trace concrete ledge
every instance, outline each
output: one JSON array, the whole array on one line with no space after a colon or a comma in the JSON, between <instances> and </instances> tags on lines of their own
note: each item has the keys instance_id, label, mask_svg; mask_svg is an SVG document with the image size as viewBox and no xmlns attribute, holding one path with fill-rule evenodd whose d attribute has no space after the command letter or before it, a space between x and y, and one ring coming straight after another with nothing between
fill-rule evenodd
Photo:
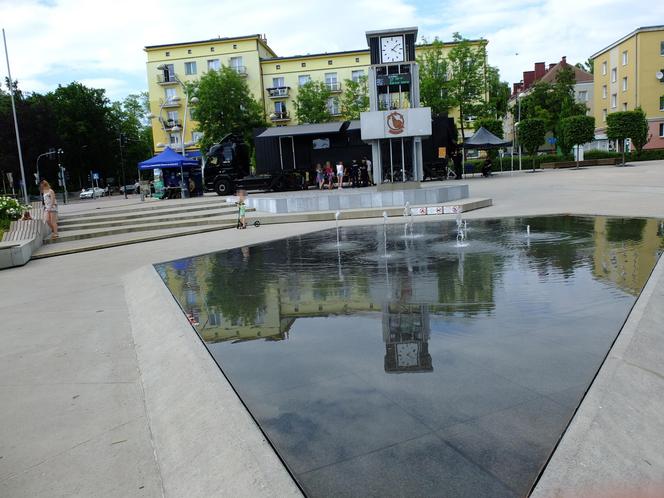
<instances>
[{"instance_id":1,"label":"concrete ledge","mask_svg":"<svg viewBox=\"0 0 664 498\"><path fill-rule=\"evenodd\" d=\"M298 497L302 494L208 353L152 266L145 266L125 276L125 293L144 395L146 412L152 436L154 451L163 484L164 496L185 497L231 496L236 497Z\"/></svg>"},{"instance_id":2,"label":"concrete ledge","mask_svg":"<svg viewBox=\"0 0 664 498\"><path fill-rule=\"evenodd\" d=\"M610 497L664 497L664 307L664 258L660 258L651 277L632 310L620 334L531 495L536 498L605 496Z\"/></svg>"}]
</instances>

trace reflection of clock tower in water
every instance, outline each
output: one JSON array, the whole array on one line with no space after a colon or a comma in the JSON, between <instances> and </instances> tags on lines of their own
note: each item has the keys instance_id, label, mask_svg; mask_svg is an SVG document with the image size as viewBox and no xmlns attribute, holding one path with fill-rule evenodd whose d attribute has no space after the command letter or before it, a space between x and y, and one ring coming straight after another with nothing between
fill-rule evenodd
<instances>
[{"instance_id":1,"label":"reflection of clock tower in water","mask_svg":"<svg viewBox=\"0 0 664 498\"><path fill-rule=\"evenodd\" d=\"M421 137L431 136L431 109L419 107L419 79L418 66L415 59L415 45L417 34L417 27L366 32L366 37L370 48L371 64L369 68L368 80L370 103L370 111L361 113L361 127L362 139L372 144L372 151L374 183L379 185L386 179L393 181L423 180Z\"/></svg>"},{"instance_id":2,"label":"reflection of clock tower in water","mask_svg":"<svg viewBox=\"0 0 664 498\"><path fill-rule=\"evenodd\" d=\"M387 373L428 372L433 371L432 359L428 351L428 343L430 332L430 326L428 309L426 305L414 304L391 303L383 306L383 339L386 349L384 361L384 368Z\"/></svg>"}]
</instances>

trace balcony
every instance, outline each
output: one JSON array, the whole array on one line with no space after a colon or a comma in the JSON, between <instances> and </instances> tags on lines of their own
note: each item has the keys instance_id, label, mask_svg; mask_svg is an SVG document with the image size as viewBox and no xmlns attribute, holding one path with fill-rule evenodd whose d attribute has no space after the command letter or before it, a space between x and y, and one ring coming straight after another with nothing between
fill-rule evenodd
<instances>
[{"instance_id":1,"label":"balcony","mask_svg":"<svg viewBox=\"0 0 664 498\"><path fill-rule=\"evenodd\" d=\"M157 81L159 85L165 86L174 85L178 84L174 74L170 74L160 73L161 74L157 74Z\"/></svg>"},{"instance_id":2,"label":"balcony","mask_svg":"<svg viewBox=\"0 0 664 498\"><path fill-rule=\"evenodd\" d=\"M290 87L285 86L283 87L276 87L268 88L266 89L268 93L270 98L286 98L290 95L289 94Z\"/></svg>"},{"instance_id":3,"label":"balcony","mask_svg":"<svg viewBox=\"0 0 664 498\"><path fill-rule=\"evenodd\" d=\"M231 66L231 70L232 69L239 75L245 77L247 77L247 70L246 66Z\"/></svg>"},{"instance_id":4,"label":"balcony","mask_svg":"<svg viewBox=\"0 0 664 498\"><path fill-rule=\"evenodd\" d=\"M161 100L161 108L165 109L172 108L176 108L180 107L180 101L179 97L175 97L177 98L165 100Z\"/></svg>"},{"instance_id":5,"label":"balcony","mask_svg":"<svg viewBox=\"0 0 664 498\"><path fill-rule=\"evenodd\" d=\"M270 118L272 122L283 122L288 121L291 119L289 114L286 110L281 112L275 112L270 115Z\"/></svg>"},{"instance_id":6,"label":"balcony","mask_svg":"<svg viewBox=\"0 0 664 498\"><path fill-rule=\"evenodd\" d=\"M325 84L327 88L330 92L335 93L341 92L341 83L337 82L326 82Z\"/></svg>"},{"instance_id":7,"label":"balcony","mask_svg":"<svg viewBox=\"0 0 664 498\"><path fill-rule=\"evenodd\" d=\"M165 119L167 120L163 120L164 127L168 130L169 130L176 126L181 127L182 127L182 121L178 119L175 120L171 119Z\"/></svg>"}]
</instances>

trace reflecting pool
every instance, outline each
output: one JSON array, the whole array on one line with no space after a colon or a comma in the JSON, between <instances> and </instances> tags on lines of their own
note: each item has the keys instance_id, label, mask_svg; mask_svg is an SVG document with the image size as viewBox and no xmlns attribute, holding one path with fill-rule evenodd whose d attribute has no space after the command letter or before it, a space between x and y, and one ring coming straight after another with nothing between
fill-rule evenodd
<instances>
[{"instance_id":1,"label":"reflecting pool","mask_svg":"<svg viewBox=\"0 0 664 498\"><path fill-rule=\"evenodd\" d=\"M339 246L335 229L156 265L157 270L216 361L305 492L311 497L368 496L412 496L479 497L523 496L529 492L601 364L664 247L662 224L656 220L566 216L468 221L462 245L458 243L455 221L341 228Z\"/></svg>"}]
</instances>

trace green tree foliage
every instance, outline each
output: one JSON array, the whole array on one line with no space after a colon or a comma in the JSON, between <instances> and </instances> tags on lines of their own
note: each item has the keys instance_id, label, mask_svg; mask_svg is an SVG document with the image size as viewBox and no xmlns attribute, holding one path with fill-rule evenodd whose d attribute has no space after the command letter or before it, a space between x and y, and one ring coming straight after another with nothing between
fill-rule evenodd
<instances>
[{"instance_id":1,"label":"green tree foliage","mask_svg":"<svg viewBox=\"0 0 664 498\"><path fill-rule=\"evenodd\" d=\"M584 70L592 74L594 74L594 60L589 58L588 60L583 63L576 63L575 66L580 69Z\"/></svg>"},{"instance_id":2,"label":"green tree foliage","mask_svg":"<svg viewBox=\"0 0 664 498\"><path fill-rule=\"evenodd\" d=\"M499 68L492 66L487 66L487 78L488 100L482 114L487 117L501 119L507 114L508 107L508 103L511 93L509 83L500 80Z\"/></svg>"},{"instance_id":3,"label":"green tree foliage","mask_svg":"<svg viewBox=\"0 0 664 498\"><path fill-rule=\"evenodd\" d=\"M501 139L504 138L503 127L503 123L501 120L493 118L479 118L474 122L475 130L477 130L482 127L483 127Z\"/></svg>"},{"instance_id":4,"label":"green tree foliage","mask_svg":"<svg viewBox=\"0 0 664 498\"><path fill-rule=\"evenodd\" d=\"M622 164L625 165L625 148L624 144L626 139L630 138L635 147L639 152L647 142L649 138L648 135L647 122L645 119L645 115L641 109L633 111L627 111L610 113L607 117L607 138L610 140L616 140L620 142L620 147L622 150ZM640 149L637 146L637 142Z\"/></svg>"},{"instance_id":5,"label":"green tree foliage","mask_svg":"<svg viewBox=\"0 0 664 498\"><path fill-rule=\"evenodd\" d=\"M321 81L314 81L312 80L299 87L297 97L294 102L297 118L300 123L323 123L332 121L332 116L328 107L328 101L331 97L331 92L325 83Z\"/></svg>"},{"instance_id":6,"label":"green tree foliage","mask_svg":"<svg viewBox=\"0 0 664 498\"><path fill-rule=\"evenodd\" d=\"M578 115L576 116L572 116L562 119L559 126L560 134L563 139L564 143L573 145L579 145L587 143L593 140L594 137L595 121L594 117L588 116ZM577 157L577 169L578 167L578 155Z\"/></svg>"},{"instance_id":7,"label":"green tree foliage","mask_svg":"<svg viewBox=\"0 0 664 498\"><path fill-rule=\"evenodd\" d=\"M193 117L198 123L198 130L204 134L200 144L202 149L206 149L230 133L237 133L243 136L248 143L253 143L253 130L258 127L265 126L265 121L262 107L253 97L244 78L231 68L223 66L218 70L211 70L202 76L199 81L190 86L190 98L196 96L199 100L197 105L193 109Z\"/></svg>"},{"instance_id":8,"label":"green tree foliage","mask_svg":"<svg viewBox=\"0 0 664 498\"><path fill-rule=\"evenodd\" d=\"M425 40L425 46L417 60L419 67L420 97L421 105L432 109L432 114L437 115L444 114L448 114L453 104L452 99L449 94L449 84L448 80L449 72L449 63L444 54L444 44L436 37L430 44Z\"/></svg>"},{"instance_id":9,"label":"green tree foliage","mask_svg":"<svg viewBox=\"0 0 664 498\"><path fill-rule=\"evenodd\" d=\"M369 99L367 77L362 75L357 81L350 79L346 79L344 83L344 91L341 100L341 111L342 115L345 120L355 120L360 119L361 112L369 111Z\"/></svg>"},{"instance_id":10,"label":"green tree foliage","mask_svg":"<svg viewBox=\"0 0 664 498\"><path fill-rule=\"evenodd\" d=\"M454 33L453 38L455 45L448 54L448 61L451 72L448 87L448 93L452 106L458 108L461 132L462 138L464 135L464 123L466 118L480 114L485 105L485 95L487 90L486 79L486 47L484 42L478 46L473 44L458 33Z\"/></svg>"},{"instance_id":11,"label":"green tree foliage","mask_svg":"<svg viewBox=\"0 0 664 498\"><path fill-rule=\"evenodd\" d=\"M535 156L539 148L543 144L546 133L546 126L544 120L537 118L531 118L529 119L523 119L518 126L518 139L528 154L533 157ZM535 170L535 162L533 159L533 173Z\"/></svg>"},{"instance_id":12,"label":"green tree foliage","mask_svg":"<svg viewBox=\"0 0 664 498\"><path fill-rule=\"evenodd\" d=\"M131 94L122 101L112 103L110 109L111 128L115 133L114 138L119 138L120 133L124 134L127 139L127 144L123 152L123 157L131 172L128 178L133 178L133 165L151 156L153 149L153 140L150 124L147 92L139 94ZM117 141L113 148L118 148Z\"/></svg>"}]
</instances>

